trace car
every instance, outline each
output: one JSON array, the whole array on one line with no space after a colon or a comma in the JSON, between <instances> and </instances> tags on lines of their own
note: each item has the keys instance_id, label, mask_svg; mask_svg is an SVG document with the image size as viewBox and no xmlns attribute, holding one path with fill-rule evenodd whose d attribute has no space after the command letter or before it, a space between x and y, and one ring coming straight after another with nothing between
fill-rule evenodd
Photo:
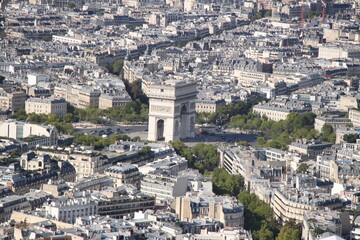
<instances>
[{"instance_id":1,"label":"car","mask_svg":"<svg viewBox=\"0 0 360 240\"><path fill-rule=\"evenodd\" d=\"M143 130L147 132L149 130L147 129Z\"/></svg>"},{"instance_id":2,"label":"car","mask_svg":"<svg viewBox=\"0 0 360 240\"><path fill-rule=\"evenodd\" d=\"M125 128L125 131L131 130L129 128Z\"/></svg>"}]
</instances>

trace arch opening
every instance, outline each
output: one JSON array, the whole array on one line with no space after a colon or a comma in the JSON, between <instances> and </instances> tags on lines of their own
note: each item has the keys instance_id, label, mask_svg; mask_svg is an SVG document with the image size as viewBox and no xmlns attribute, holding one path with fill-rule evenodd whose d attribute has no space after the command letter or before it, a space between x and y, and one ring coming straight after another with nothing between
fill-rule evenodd
<instances>
[{"instance_id":1,"label":"arch opening","mask_svg":"<svg viewBox=\"0 0 360 240\"><path fill-rule=\"evenodd\" d=\"M164 133L164 120L161 119L157 121L157 139L158 141L162 141L165 140Z\"/></svg>"}]
</instances>

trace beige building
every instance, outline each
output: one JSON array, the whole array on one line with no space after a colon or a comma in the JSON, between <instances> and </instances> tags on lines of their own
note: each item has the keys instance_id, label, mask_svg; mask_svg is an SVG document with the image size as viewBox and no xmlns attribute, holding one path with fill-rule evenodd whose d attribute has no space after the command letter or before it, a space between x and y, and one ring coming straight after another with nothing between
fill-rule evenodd
<instances>
[{"instance_id":1,"label":"beige building","mask_svg":"<svg viewBox=\"0 0 360 240\"><path fill-rule=\"evenodd\" d=\"M26 113L47 114L54 114L58 116L59 117L63 117L67 112L67 104L65 100L60 98L59 99L51 98L30 98L26 101L25 108Z\"/></svg>"},{"instance_id":2,"label":"beige building","mask_svg":"<svg viewBox=\"0 0 360 240\"><path fill-rule=\"evenodd\" d=\"M327 208L330 209L334 209L342 207L342 203L340 199L335 197L331 197L329 194L321 193L316 194L313 190L309 191L295 189L291 187L292 188L277 189L273 194L270 205L274 211L275 217L284 222L288 221L292 219L298 222L302 222L304 219L304 214L316 211Z\"/></svg>"},{"instance_id":3,"label":"beige building","mask_svg":"<svg viewBox=\"0 0 360 240\"><path fill-rule=\"evenodd\" d=\"M285 120L290 113L292 112L301 113L305 113L310 111L311 109L305 106L299 106L301 105L295 106L283 106L275 104L263 103L259 103L253 107L253 111L254 113L259 115L262 117L266 116L269 120L279 121L281 120Z\"/></svg>"},{"instance_id":4,"label":"beige building","mask_svg":"<svg viewBox=\"0 0 360 240\"><path fill-rule=\"evenodd\" d=\"M225 227L242 227L244 223L244 209L241 203L239 203L236 199L225 196L182 196L176 198L176 213L181 221L191 222L193 219L206 217L217 220L224 224Z\"/></svg>"},{"instance_id":5,"label":"beige building","mask_svg":"<svg viewBox=\"0 0 360 240\"><path fill-rule=\"evenodd\" d=\"M30 210L31 210L31 206L28 200L23 196L14 195L12 196L8 196L0 199L0 208L4 209L3 210L3 212L1 214L0 221L3 222L4 222L10 219L10 217L13 211L18 211L25 210L23 211Z\"/></svg>"},{"instance_id":6,"label":"beige building","mask_svg":"<svg viewBox=\"0 0 360 240\"><path fill-rule=\"evenodd\" d=\"M90 107L98 107L99 103L100 91L89 86L73 85L68 85L60 84L55 86L54 91L54 96L63 98L64 99L71 104L78 108L82 109Z\"/></svg>"},{"instance_id":7,"label":"beige building","mask_svg":"<svg viewBox=\"0 0 360 240\"><path fill-rule=\"evenodd\" d=\"M354 127L360 127L360 110L358 109L350 109L349 112L349 118L351 121Z\"/></svg>"},{"instance_id":8,"label":"beige building","mask_svg":"<svg viewBox=\"0 0 360 240\"><path fill-rule=\"evenodd\" d=\"M18 91L8 92L3 90L1 91L0 92L0 110L5 110L3 111L11 110L15 112L21 109L24 109L25 107L26 93L22 91Z\"/></svg>"},{"instance_id":9,"label":"beige building","mask_svg":"<svg viewBox=\"0 0 360 240\"><path fill-rule=\"evenodd\" d=\"M260 72L248 71L238 70L234 70L234 76L238 79L238 83L240 84L246 82L244 83L253 82L266 82L268 79L270 74L268 73Z\"/></svg>"},{"instance_id":10,"label":"beige building","mask_svg":"<svg viewBox=\"0 0 360 240\"><path fill-rule=\"evenodd\" d=\"M341 96L340 100L338 102L337 106L339 111L343 111L347 112L350 110L348 109L357 108L359 107L359 102L360 102L356 97L350 96Z\"/></svg>"},{"instance_id":11,"label":"beige building","mask_svg":"<svg viewBox=\"0 0 360 240\"><path fill-rule=\"evenodd\" d=\"M197 113L204 112L212 113L216 112L219 108L226 105L226 103L224 99L219 100L209 99L211 100L202 99L198 99L196 102L196 111Z\"/></svg>"},{"instance_id":12,"label":"beige building","mask_svg":"<svg viewBox=\"0 0 360 240\"><path fill-rule=\"evenodd\" d=\"M123 164L119 164L106 169L104 173L106 175L114 180L114 186L117 187L124 185L130 184L139 187L140 185L141 175L138 168L132 164L124 163Z\"/></svg>"},{"instance_id":13,"label":"beige building","mask_svg":"<svg viewBox=\"0 0 360 240\"><path fill-rule=\"evenodd\" d=\"M76 171L77 178L84 178L82 177L93 175L97 173L104 173L105 169L111 166L103 155L97 153L89 152L74 152L70 153L66 152L56 152L50 151L42 150L37 152L37 154L49 154L52 158L56 158L62 160L66 160L73 165Z\"/></svg>"},{"instance_id":14,"label":"beige building","mask_svg":"<svg viewBox=\"0 0 360 240\"><path fill-rule=\"evenodd\" d=\"M131 101L131 100L130 96L126 93L127 94L101 94L99 100L99 108L101 109L105 109L115 107L120 107L125 105L126 103Z\"/></svg>"},{"instance_id":15,"label":"beige building","mask_svg":"<svg viewBox=\"0 0 360 240\"><path fill-rule=\"evenodd\" d=\"M315 118L315 130L321 132L321 130L324 125L324 124L328 124L332 126L334 130L335 129L345 126L349 124L351 124L351 120L347 118L342 118L335 115L326 115L324 116L319 116Z\"/></svg>"},{"instance_id":16,"label":"beige building","mask_svg":"<svg viewBox=\"0 0 360 240\"><path fill-rule=\"evenodd\" d=\"M329 148L333 145L330 143L322 142L318 140L305 141L297 140L296 142L292 142L292 143L288 145L288 151L290 152L294 152L309 156L310 158L314 158L318 155L322 154L322 152L327 148Z\"/></svg>"},{"instance_id":17,"label":"beige building","mask_svg":"<svg viewBox=\"0 0 360 240\"><path fill-rule=\"evenodd\" d=\"M324 46L319 46L319 49L318 58L331 59L345 59L360 58L360 47L359 49L356 45L350 46L352 45L347 46L337 45L322 45Z\"/></svg>"}]
</instances>

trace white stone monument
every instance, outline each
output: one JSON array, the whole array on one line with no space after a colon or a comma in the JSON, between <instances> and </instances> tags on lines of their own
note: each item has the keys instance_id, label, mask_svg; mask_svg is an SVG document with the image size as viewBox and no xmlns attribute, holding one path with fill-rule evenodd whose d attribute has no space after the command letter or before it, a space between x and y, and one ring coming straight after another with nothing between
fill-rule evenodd
<instances>
[{"instance_id":1,"label":"white stone monument","mask_svg":"<svg viewBox=\"0 0 360 240\"><path fill-rule=\"evenodd\" d=\"M153 141L167 141L165 142L187 138L193 138L195 135L195 106L197 91L196 82L192 82L175 80L167 80L165 81L143 81L142 86L144 92L149 98L149 115L148 140Z\"/></svg>"}]
</instances>

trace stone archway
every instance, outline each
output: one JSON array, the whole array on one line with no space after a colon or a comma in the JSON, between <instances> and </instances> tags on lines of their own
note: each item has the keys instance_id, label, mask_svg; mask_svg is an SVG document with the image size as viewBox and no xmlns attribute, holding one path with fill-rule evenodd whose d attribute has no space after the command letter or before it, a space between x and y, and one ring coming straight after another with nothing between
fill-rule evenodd
<instances>
[{"instance_id":1,"label":"stone archway","mask_svg":"<svg viewBox=\"0 0 360 240\"><path fill-rule=\"evenodd\" d=\"M165 139L164 134L164 121L165 120L161 119L157 121L157 140L159 141L163 141Z\"/></svg>"}]
</instances>

